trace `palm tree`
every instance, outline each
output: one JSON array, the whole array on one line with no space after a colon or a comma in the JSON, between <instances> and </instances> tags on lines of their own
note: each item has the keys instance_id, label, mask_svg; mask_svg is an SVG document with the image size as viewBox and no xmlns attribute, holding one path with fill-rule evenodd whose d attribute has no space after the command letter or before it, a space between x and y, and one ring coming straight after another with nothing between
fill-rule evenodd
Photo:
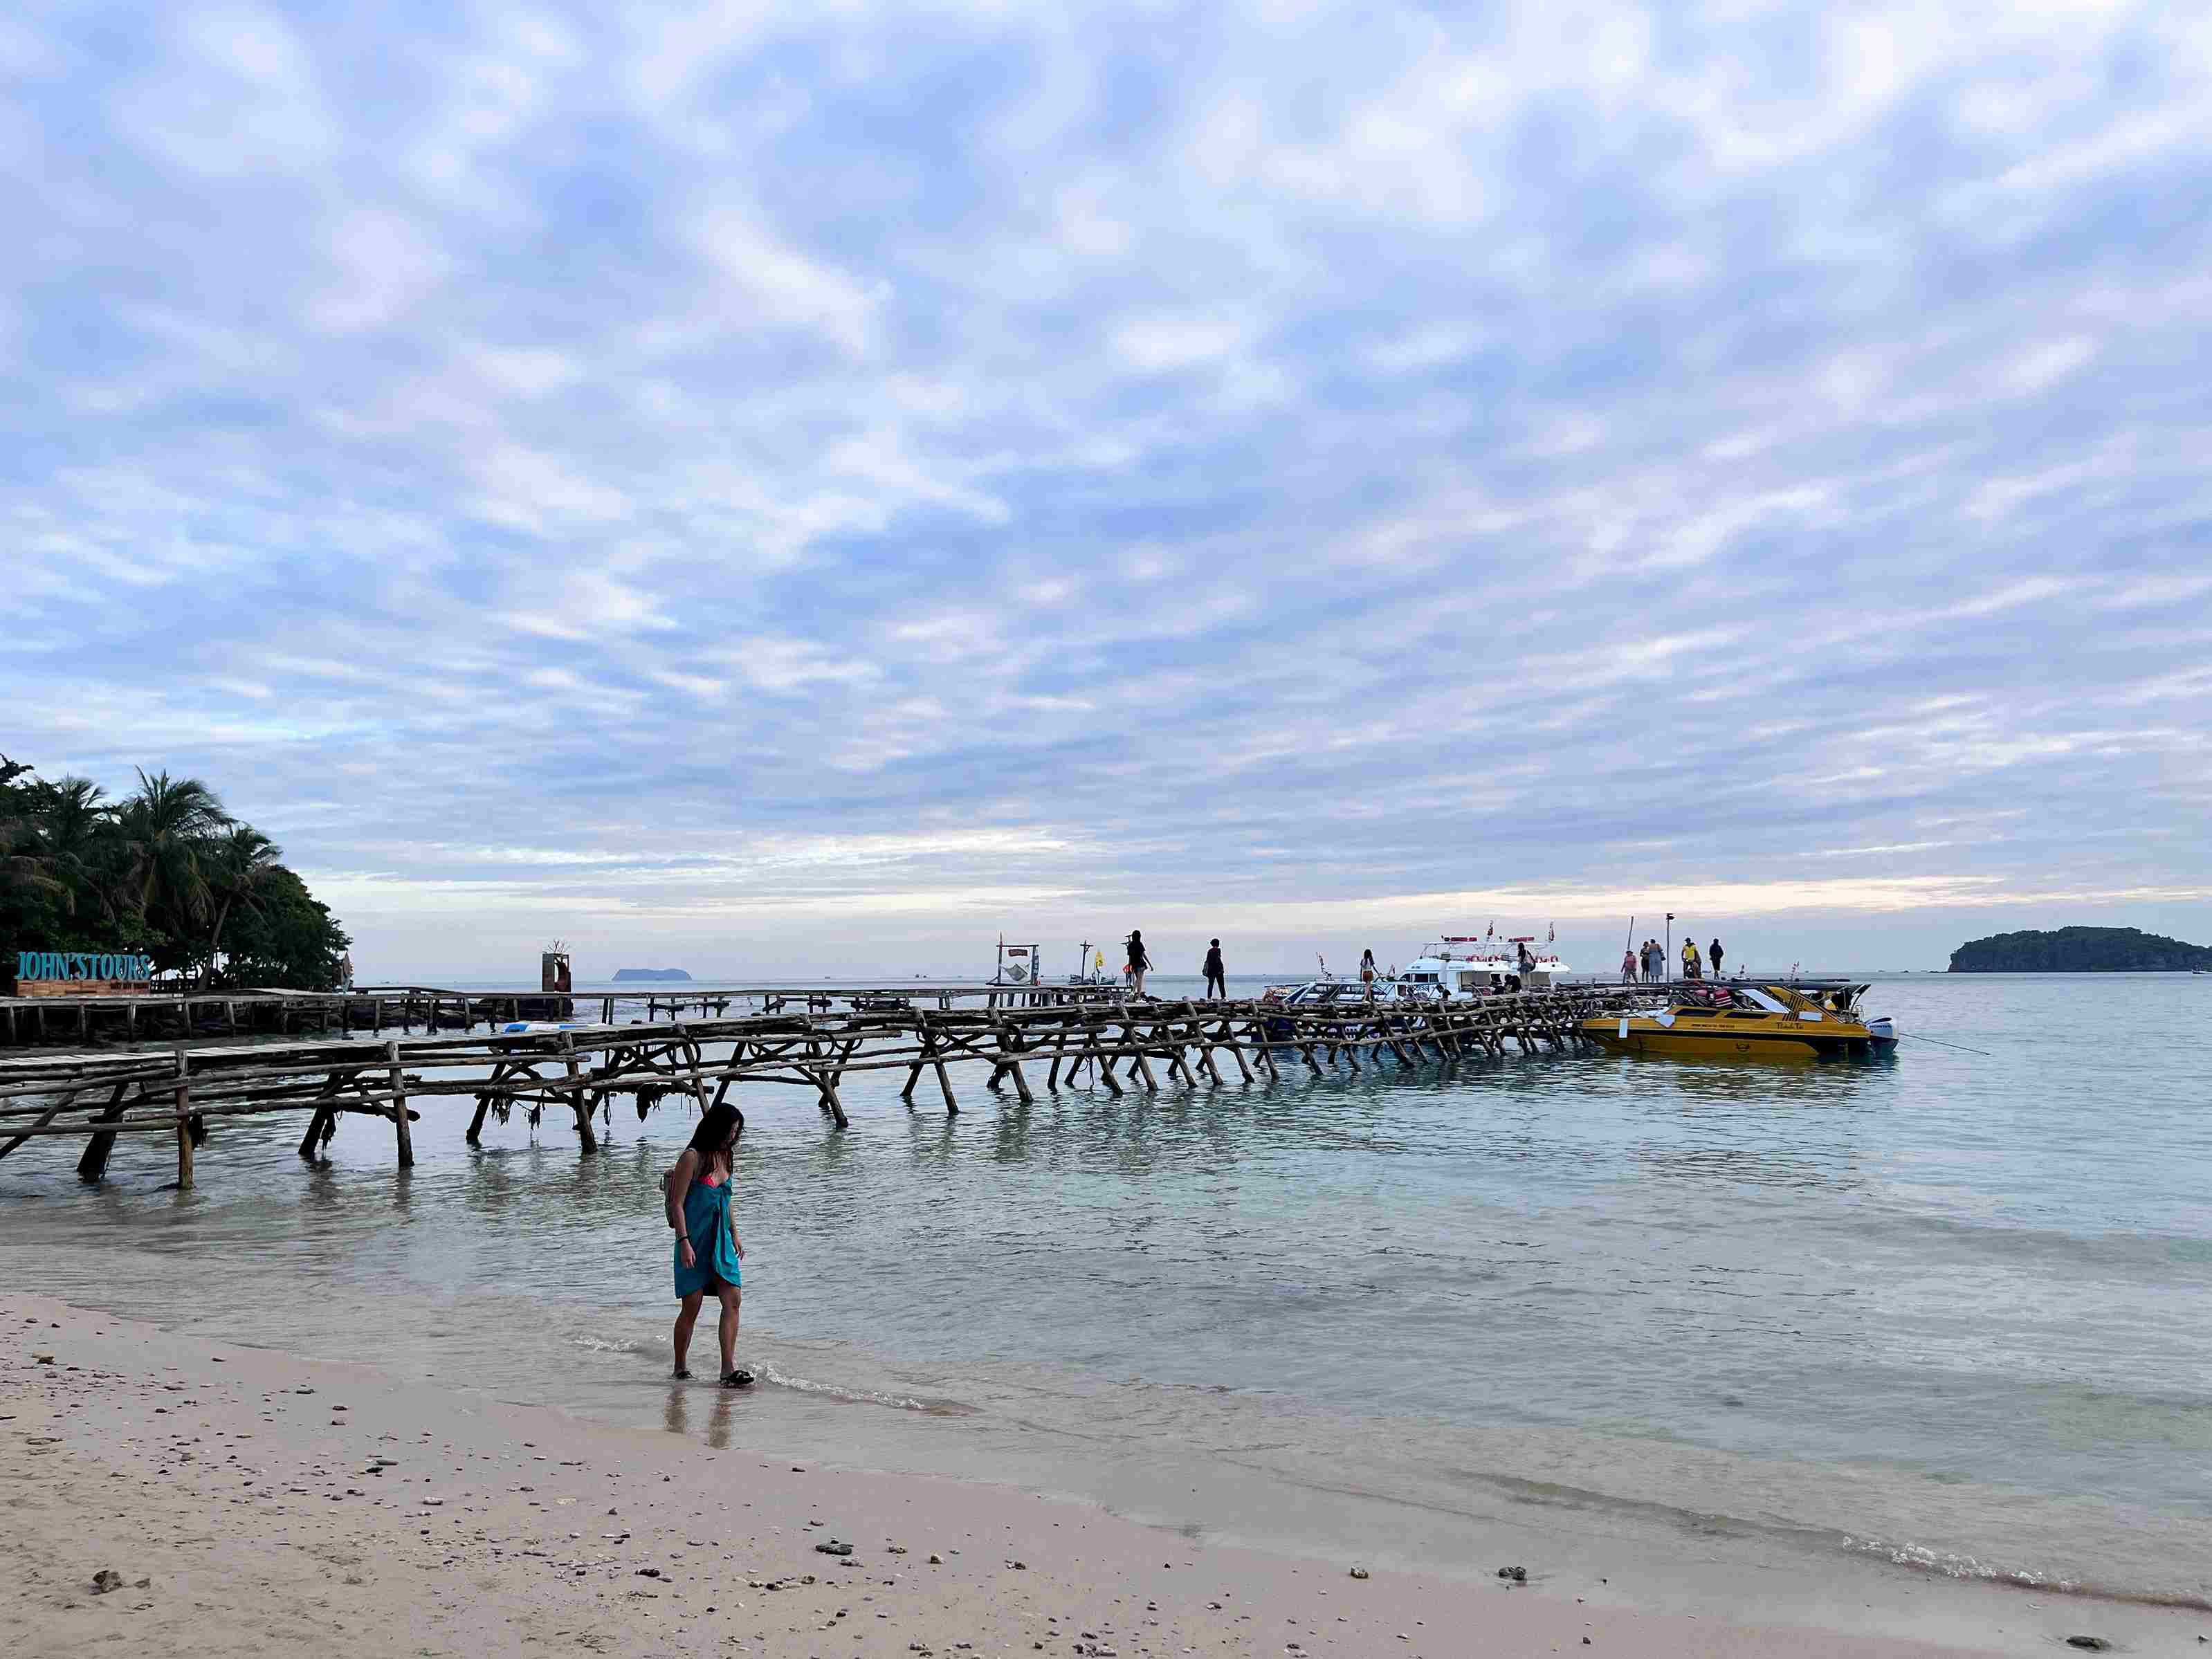
<instances>
[{"instance_id":1,"label":"palm tree","mask_svg":"<svg viewBox=\"0 0 2212 1659\"><path fill-rule=\"evenodd\" d=\"M69 884L56 876L44 841L32 819L15 816L0 816L0 919L15 919L20 915L34 915L53 905L67 910L73 897Z\"/></svg>"},{"instance_id":2,"label":"palm tree","mask_svg":"<svg viewBox=\"0 0 2212 1659\"><path fill-rule=\"evenodd\" d=\"M116 866L118 850L114 816L100 787L84 777L65 777L50 784L40 784L35 795L35 820L47 860L47 873L66 884L71 896L67 908L82 917L89 909L112 919L119 910Z\"/></svg>"},{"instance_id":3,"label":"palm tree","mask_svg":"<svg viewBox=\"0 0 2212 1659\"><path fill-rule=\"evenodd\" d=\"M32 768L0 755L0 937L14 946L35 943L47 917L71 908L72 896L66 884L56 878L33 811L37 785L20 781L32 776Z\"/></svg>"},{"instance_id":4,"label":"palm tree","mask_svg":"<svg viewBox=\"0 0 2212 1659\"><path fill-rule=\"evenodd\" d=\"M201 857L204 876L216 908L207 950L207 975L213 978L223 928L235 904L255 905L255 895L281 866L282 848L251 825L236 822L204 849Z\"/></svg>"},{"instance_id":5,"label":"palm tree","mask_svg":"<svg viewBox=\"0 0 2212 1659\"><path fill-rule=\"evenodd\" d=\"M127 896L142 920L180 939L209 913L211 897L200 857L210 840L234 823L212 790L198 778L172 779L165 769L150 776L139 769L139 790L123 804L118 817L125 849Z\"/></svg>"}]
</instances>

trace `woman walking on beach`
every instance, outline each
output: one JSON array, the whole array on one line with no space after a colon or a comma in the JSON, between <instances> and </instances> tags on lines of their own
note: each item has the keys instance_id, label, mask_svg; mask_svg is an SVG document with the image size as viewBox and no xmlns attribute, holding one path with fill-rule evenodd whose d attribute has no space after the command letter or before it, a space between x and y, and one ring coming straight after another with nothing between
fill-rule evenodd
<instances>
[{"instance_id":1,"label":"woman walking on beach","mask_svg":"<svg viewBox=\"0 0 2212 1659\"><path fill-rule=\"evenodd\" d=\"M1133 994L1139 997L1144 995L1144 975L1152 965L1139 930L1133 930L1127 939L1127 972L1133 981Z\"/></svg>"},{"instance_id":2,"label":"woman walking on beach","mask_svg":"<svg viewBox=\"0 0 2212 1659\"><path fill-rule=\"evenodd\" d=\"M735 1106L720 1103L705 1112L691 1141L665 1179L666 1218L678 1234L674 1251L674 1289L681 1306L673 1330L673 1376L688 1379L687 1353L703 1299L711 1291L720 1301L719 1335L722 1385L733 1388L750 1385L754 1376L734 1364L734 1349L739 1328L743 1248L736 1232L731 1200L734 1150L744 1127L744 1117Z\"/></svg>"}]
</instances>

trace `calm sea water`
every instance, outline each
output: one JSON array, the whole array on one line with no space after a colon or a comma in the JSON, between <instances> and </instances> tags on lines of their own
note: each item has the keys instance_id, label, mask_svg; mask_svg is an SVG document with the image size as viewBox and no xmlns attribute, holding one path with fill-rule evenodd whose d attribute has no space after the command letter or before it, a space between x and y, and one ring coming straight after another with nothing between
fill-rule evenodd
<instances>
[{"instance_id":1,"label":"calm sea water","mask_svg":"<svg viewBox=\"0 0 2212 1659\"><path fill-rule=\"evenodd\" d=\"M683 1109L616 1109L610 1149L586 1160L563 1127L495 1126L470 1150L462 1103L436 1105L416 1131L419 1167L400 1176L385 1126L349 1121L324 1170L299 1164L294 1120L217 1128L192 1194L173 1194L167 1149L125 1140L102 1188L75 1181L76 1145L41 1142L0 1164L0 1270L11 1283L229 1338L378 1363L603 1416L884 1467L953 1469L1065 1491L1246 1535L1325 1536L1337 1522L1419 1559L1437 1520L1565 1503L1622 1528L1684 1526L2128 1595L2204 1599L2212 1510L2211 977L1911 975L1879 981L1868 1001L1909 1032L1988 1052L1906 1041L1893 1062L1822 1067L1544 1055L1123 1096L1066 1089L1026 1109L956 1072L963 1113L896 1100L897 1073L848 1084L849 1132L831 1131L800 1090L751 1089L738 1179L747 1281L745 1352L772 1382L744 1401L665 1383L669 1244L655 1182L691 1127Z\"/></svg>"}]
</instances>

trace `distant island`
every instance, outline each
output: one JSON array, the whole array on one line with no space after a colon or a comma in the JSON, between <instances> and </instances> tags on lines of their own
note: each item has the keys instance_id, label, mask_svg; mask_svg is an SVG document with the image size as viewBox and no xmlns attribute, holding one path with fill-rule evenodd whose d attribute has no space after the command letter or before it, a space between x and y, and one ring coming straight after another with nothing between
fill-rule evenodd
<instances>
[{"instance_id":1,"label":"distant island","mask_svg":"<svg viewBox=\"0 0 2212 1659\"><path fill-rule=\"evenodd\" d=\"M625 968L617 971L613 976L614 981L690 981L693 976L682 969L654 969Z\"/></svg>"},{"instance_id":2,"label":"distant island","mask_svg":"<svg viewBox=\"0 0 2212 1659\"><path fill-rule=\"evenodd\" d=\"M2052 931L2022 931L1966 942L1952 953L1948 971L1957 973L2212 970L2212 949L2130 928L2072 927Z\"/></svg>"}]
</instances>

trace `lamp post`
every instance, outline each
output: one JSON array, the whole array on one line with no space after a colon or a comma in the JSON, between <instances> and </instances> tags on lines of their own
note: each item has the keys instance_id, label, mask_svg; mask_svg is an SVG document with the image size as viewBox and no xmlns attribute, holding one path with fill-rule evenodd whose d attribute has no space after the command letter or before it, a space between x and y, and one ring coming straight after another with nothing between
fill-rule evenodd
<instances>
[{"instance_id":1,"label":"lamp post","mask_svg":"<svg viewBox=\"0 0 2212 1659\"><path fill-rule=\"evenodd\" d=\"M1668 981L1672 981L1675 969L1671 945L1671 921L1676 918L1674 913L1665 914L1667 936L1662 969Z\"/></svg>"}]
</instances>

